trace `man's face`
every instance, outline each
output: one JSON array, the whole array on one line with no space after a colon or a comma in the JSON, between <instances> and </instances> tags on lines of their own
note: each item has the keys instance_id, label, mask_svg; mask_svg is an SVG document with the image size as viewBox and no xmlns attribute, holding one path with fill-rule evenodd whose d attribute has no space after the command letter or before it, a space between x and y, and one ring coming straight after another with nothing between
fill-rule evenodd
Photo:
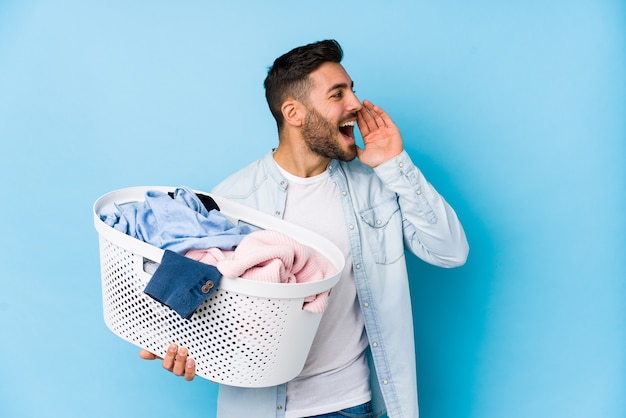
<instances>
[{"instance_id":1,"label":"man's face","mask_svg":"<svg viewBox=\"0 0 626 418\"><path fill-rule=\"evenodd\" d=\"M354 138L354 126L356 119L357 111L361 109L361 103L352 91L353 82L340 64L328 62L319 67L316 71L310 74L312 85L307 106L307 111L301 131L304 141L311 150L319 155L329 158L350 161L356 157L356 146Z\"/></svg>"}]
</instances>

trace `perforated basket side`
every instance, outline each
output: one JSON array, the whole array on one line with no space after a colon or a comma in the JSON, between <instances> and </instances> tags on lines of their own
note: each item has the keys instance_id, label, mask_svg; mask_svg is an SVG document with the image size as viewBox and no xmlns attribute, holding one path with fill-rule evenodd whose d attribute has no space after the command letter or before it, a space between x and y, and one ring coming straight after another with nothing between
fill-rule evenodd
<instances>
[{"instance_id":1,"label":"perforated basket side","mask_svg":"<svg viewBox=\"0 0 626 418\"><path fill-rule=\"evenodd\" d=\"M101 249L103 300L105 323L118 336L138 346L163 356L169 344L174 342L188 348L191 356L196 360L196 371L198 375L219 383L245 387L262 387L283 383L295 377L303 367L321 315L302 310L303 298L282 299L253 297L219 289L187 320L143 293L149 275L143 271L143 258L101 238L100 243Z\"/></svg>"}]
</instances>

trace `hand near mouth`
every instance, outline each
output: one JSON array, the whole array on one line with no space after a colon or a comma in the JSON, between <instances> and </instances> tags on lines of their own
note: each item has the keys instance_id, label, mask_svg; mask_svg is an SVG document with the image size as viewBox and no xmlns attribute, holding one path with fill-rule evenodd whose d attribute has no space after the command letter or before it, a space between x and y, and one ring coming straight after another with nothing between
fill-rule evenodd
<instances>
[{"instance_id":1,"label":"hand near mouth","mask_svg":"<svg viewBox=\"0 0 626 418\"><path fill-rule=\"evenodd\" d=\"M362 108L358 111L357 118L357 123L363 139L364 149L357 148L357 156L362 163L371 167L375 167L400 154L403 149L403 142L398 128L386 112L381 108L375 105L369 101L365 100Z\"/></svg>"}]
</instances>

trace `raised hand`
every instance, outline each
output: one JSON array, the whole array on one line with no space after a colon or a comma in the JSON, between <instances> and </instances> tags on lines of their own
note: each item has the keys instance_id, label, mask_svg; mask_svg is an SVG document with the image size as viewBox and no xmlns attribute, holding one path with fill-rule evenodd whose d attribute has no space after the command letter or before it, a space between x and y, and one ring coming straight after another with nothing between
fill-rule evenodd
<instances>
[{"instance_id":1,"label":"raised hand","mask_svg":"<svg viewBox=\"0 0 626 418\"><path fill-rule=\"evenodd\" d=\"M385 162L401 153L403 149L403 142L399 130L395 124L384 110L365 99L362 108L358 111L357 118L357 123L363 139L365 149L357 148L357 156L361 162L371 167L375 167Z\"/></svg>"}]
</instances>

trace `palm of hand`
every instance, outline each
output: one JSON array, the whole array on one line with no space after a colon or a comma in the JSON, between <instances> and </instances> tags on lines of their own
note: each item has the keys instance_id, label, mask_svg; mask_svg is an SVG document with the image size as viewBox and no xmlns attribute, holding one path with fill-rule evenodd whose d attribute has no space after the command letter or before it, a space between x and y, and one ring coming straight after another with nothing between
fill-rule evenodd
<instances>
[{"instance_id":1,"label":"palm of hand","mask_svg":"<svg viewBox=\"0 0 626 418\"><path fill-rule=\"evenodd\" d=\"M364 149L359 149L357 152L358 157L361 162L371 167L375 167L403 152L403 142L399 130L384 110L377 106L366 100L363 104L363 108L358 112L357 119L358 126L362 136L364 144Z\"/></svg>"}]
</instances>

